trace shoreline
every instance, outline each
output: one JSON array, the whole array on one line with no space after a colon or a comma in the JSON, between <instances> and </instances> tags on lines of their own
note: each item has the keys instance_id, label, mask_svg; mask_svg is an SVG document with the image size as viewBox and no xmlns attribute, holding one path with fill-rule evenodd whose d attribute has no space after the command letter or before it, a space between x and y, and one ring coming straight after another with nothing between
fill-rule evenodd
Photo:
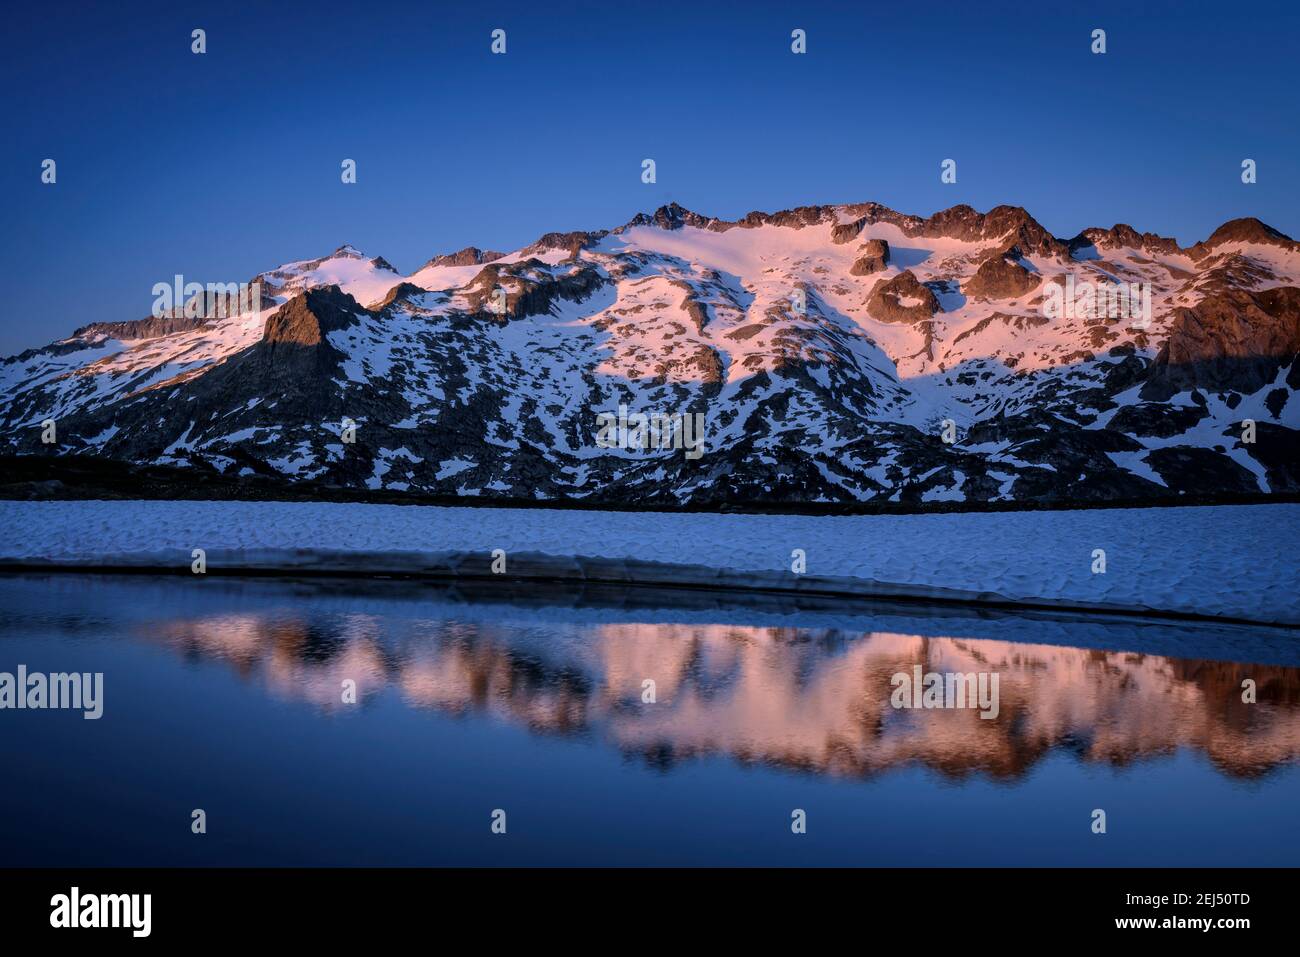
<instances>
[{"instance_id":1,"label":"shoreline","mask_svg":"<svg viewBox=\"0 0 1300 957\"><path fill-rule=\"evenodd\" d=\"M194 573L189 555L178 554L173 562L158 554L143 553L107 556L102 560L0 560L0 574L40 572L145 575L156 576L261 578L362 579L535 586L580 585L689 592L712 592L726 595L783 598L799 596L830 601L895 603L899 605L952 606L989 610L1065 612L1119 618L1232 624L1300 632L1300 622L1203 613L1136 604L1060 599L1011 597L991 592L843 577L755 571L741 572L708 566L521 553L509 557L509 572L492 573L492 557L476 552L430 554L410 552L365 552L340 550L268 549L253 551L219 551L205 553L206 571Z\"/></svg>"}]
</instances>

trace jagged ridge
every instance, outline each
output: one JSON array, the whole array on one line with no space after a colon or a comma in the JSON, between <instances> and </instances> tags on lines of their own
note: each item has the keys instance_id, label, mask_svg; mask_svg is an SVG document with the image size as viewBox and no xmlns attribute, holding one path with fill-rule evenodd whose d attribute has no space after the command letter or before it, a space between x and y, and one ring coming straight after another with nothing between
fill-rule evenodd
<instances>
[{"instance_id":1,"label":"jagged ridge","mask_svg":"<svg viewBox=\"0 0 1300 957\"><path fill-rule=\"evenodd\" d=\"M351 246L260 274L268 306L258 315L92 322L61 342L4 361L0 379L6 398L0 440L15 453L88 452L131 461L359 487L510 497L680 503L832 501L1090 501L1173 497L1190 493L1270 494L1300 490L1297 389L1300 385L1300 246L1257 219L1234 219L1191 248L1123 224L1055 238L1022 208L956 206L924 219L865 203L751 213L729 222L670 204L610 230L549 233L513 254L467 248L431 259L409 276ZM597 414L630 411L699 414L706 417L706 453L692 460L679 449L608 449L597 443ZM1147 287L1152 310L1146 325L1122 317L1049 316L1044 303L1060 289L1118 282ZM40 444L41 421L58 422L58 445ZM345 441L345 419L355 424L355 442Z\"/></svg>"}]
</instances>

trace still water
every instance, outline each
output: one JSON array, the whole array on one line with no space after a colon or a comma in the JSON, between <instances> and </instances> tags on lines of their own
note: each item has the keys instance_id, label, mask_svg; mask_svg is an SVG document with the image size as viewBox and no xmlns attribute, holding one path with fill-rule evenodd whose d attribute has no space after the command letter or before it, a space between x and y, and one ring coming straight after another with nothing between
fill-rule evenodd
<instances>
[{"instance_id":1,"label":"still water","mask_svg":"<svg viewBox=\"0 0 1300 957\"><path fill-rule=\"evenodd\" d=\"M103 672L103 717L85 721L79 711L0 710L0 865L800 864L805 865L1295 865L1300 849L1300 634L1211 624L944 610L914 606L741 600L716 594L550 588L528 592L412 584L62 575L0 575L0 672ZM1000 700L996 719L975 709L895 709L891 676L922 671L997 674ZM193 810L205 812L207 833L191 833ZM1244 680L1255 682L1257 703L1242 702ZM1097 809L1105 811L1106 833L1092 832ZM492 833L495 811L504 811L505 834ZM803 811L806 833L792 832L795 810ZM356 704L344 703L347 682L356 682Z\"/></svg>"}]
</instances>

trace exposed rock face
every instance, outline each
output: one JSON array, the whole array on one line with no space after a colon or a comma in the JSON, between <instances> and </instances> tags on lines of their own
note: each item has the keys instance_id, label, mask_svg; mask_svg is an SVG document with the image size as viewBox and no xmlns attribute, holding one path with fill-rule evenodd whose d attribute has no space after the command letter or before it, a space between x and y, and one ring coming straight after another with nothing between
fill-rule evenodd
<instances>
[{"instance_id":1,"label":"exposed rock face","mask_svg":"<svg viewBox=\"0 0 1300 957\"><path fill-rule=\"evenodd\" d=\"M1175 493L1199 495L1205 487L1220 489L1228 493L1245 494L1258 491L1259 486L1254 475L1235 461L1210 449L1182 446L1152 449L1146 456L1146 462Z\"/></svg>"},{"instance_id":2,"label":"exposed rock face","mask_svg":"<svg viewBox=\"0 0 1300 957\"><path fill-rule=\"evenodd\" d=\"M867 303L868 310L873 317L883 322L915 324L929 320L939 309L939 303L933 291L921 283L910 270L905 270L895 277L877 282Z\"/></svg>"},{"instance_id":3,"label":"exposed rock face","mask_svg":"<svg viewBox=\"0 0 1300 957\"><path fill-rule=\"evenodd\" d=\"M672 285L682 290L685 296L681 303L681 308L689 319L696 333L702 333L708 322L708 312L701 298L697 295L694 287L689 283L679 280L673 280Z\"/></svg>"},{"instance_id":4,"label":"exposed rock face","mask_svg":"<svg viewBox=\"0 0 1300 957\"><path fill-rule=\"evenodd\" d=\"M342 353L328 342L327 333L344 330L356 324L358 314L366 312L352 297L341 292L337 286L311 289L292 299L267 319L262 339L243 357L253 372L251 378L268 383L278 396L291 384L296 387L314 379L331 376L343 357Z\"/></svg>"},{"instance_id":5,"label":"exposed rock face","mask_svg":"<svg viewBox=\"0 0 1300 957\"><path fill-rule=\"evenodd\" d=\"M1219 291L1206 297L1196 307L1176 309L1169 335L1156 357L1153 370L1141 393L1144 399L1166 400L1176 393L1194 388L1250 394L1273 382L1280 368L1293 364L1300 351L1300 287L1280 287L1253 293L1242 290Z\"/></svg>"},{"instance_id":6,"label":"exposed rock face","mask_svg":"<svg viewBox=\"0 0 1300 957\"><path fill-rule=\"evenodd\" d=\"M1040 285L1041 280L1017 261L1002 255L993 255L981 264L973 277L965 283L964 292L969 296L990 299L1015 299L1030 293Z\"/></svg>"},{"instance_id":7,"label":"exposed rock face","mask_svg":"<svg viewBox=\"0 0 1300 957\"><path fill-rule=\"evenodd\" d=\"M422 287L410 282L402 282L390 289L385 297L372 307L377 311L385 309L397 302L403 300L408 300L414 296L420 296L428 291Z\"/></svg>"},{"instance_id":8,"label":"exposed rock face","mask_svg":"<svg viewBox=\"0 0 1300 957\"><path fill-rule=\"evenodd\" d=\"M485 267L465 289L463 295L470 310L480 319L502 322L529 315L546 314L559 299L579 301L588 297L604 281L596 270L588 266L571 273L557 277L538 259L528 259L510 264L493 263ZM504 292L505 309L498 311L497 288Z\"/></svg>"},{"instance_id":9,"label":"exposed rock face","mask_svg":"<svg viewBox=\"0 0 1300 957\"><path fill-rule=\"evenodd\" d=\"M633 226L653 226L667 230L675 230L685 226L691 226L703 229L709 229L722 224L719 220L702 216L674 202L656 209L652 214L639 213L616 233ZM724 224L729 226L734 224Z\"/></svg>"},{"instance_id":10,"label":"exposed rock face","mask_svg":"<svg viewBox=\"0 0 1300 957\"><path fill-rule=\"evenodd\" d=\"M1069 251L1073 253L1090 245L1102 251L1123 248L1130 248L1152 253L1176 254L1180 251L1176 241L1150 233L1139 233L1127 224L1117 224L1110 229L1088 228L1069 241Z\"/></svg>"},{"instance_id":11,"label":"exposed rock face","mask_svg":"<svg viewBox=\"0 0 1300 957\"><path fill-rule=\"evenodd\" d=\"M1000 312L995 312L982 319L969 329L958 334L954 339L954 345L970 337L977 336L984 332L996 323L1008 328L1020 331L1025 331L1033 327L1044 325L1050 320L1042 316L1030 314L1020 314L1016 315Z\"/></svg>"},{"instance_id":12,"label":"exposed rock face","mask_svg":"<svg viewBox=\"0 0 1300 957\"><path fill-rule=\"evenodd\" d=\"M658 363L653 369L654 377L666 382L676 378L688 378L696 380L705 385L714 385L722 382L723 372L722 362L716 351L706 346L699 346L687 355Z\"/></svg>"},{"instance_id":13,"label":"exposed rock face","mask_svg":"<svg viewBox=\"0 0 1300 957\"><path fill-rule=\"evenodd\" d=\"M1267 481L1272 491L1300 492L1300 430L1286 428L1270 422L1257 422L1256 427L1258 433L1256 442L1250 447L1250 455L1265 467ZM1300 370L1300 364L1293 364L1292 371ZM1244 448L1238 440L1236 447Z\"/></svg>"},{"instance_id":14,"label":"exposed rock face","mask_svg":"<svg viewBox=\"0 0 1300 957\"><path fill-rule=\"evenodd\" d=\"M606 235L604 231L591 232L585 231L562 232L547 233L530 246L524 248L523 253L529 255L539 255L551 250L563 250L571 257L576 257L579 252Z\"/></svg>"},{"instance_id":15,"label":"exposed rock face","mask_svg":"<svg viewBox=\"0 0 1300 957\"><path fill-rule=\"evenodd\" d=\"M469 246L455 253L437 256L429 260L422 268L444 266L450 266L455 267L490 263L502 258L506 254L488 250L482 250L473 246Z\"/></svg>"},{"instance_id":16,"label":"exposed rock face","mask_svg":"<svg viewBox=\"0 0 1300 957\"><path fill-rule=\"evenodd\" d=\"M1233 243L1253 243L1263 245L1275 246L1290 252L1300 251L1300 245L1284 234L1253 217L1230 220L1214 231L1206 241L1194 245L1186 251L1195 259L1216 253L1222 245Z\"/></svg>"},{"instance_id":17,"label":"exposed rock face","mask_svg":"<svg viewBox=\"0 0 1300 957\"><path fill-rule=\"evenodd\" d=\"M1118 409L1107 424L1108 429L1130 435L1149 437L1168 438L1184 433L1205 418L1207 411L1198 407L1173 406L1162 403L1145 403L1138 405L1131 405Z\"/></svg>"},{"instance_id":18,"label":"exposed rock face","mask_svg":"<svg viewBox=\"0 0 1300 957\"><path fill-rule=\"evenodd\" d=\"M279 343L289 343L302 346L317 346L323 342L326 332L344 328L352 323L355 313L362 311L362 307L350 296L341 292L337 285L310 290L292 299L267 319L261 344L273 349Z\"/></svg>"},{"instance_id":19,"label":"exposed rock face","mask_svg":"<svg viewBox=\"0 0 1300 957\"><path fill-rule=\"evenodd\" d=\"M786 210L771 214L753 210L735 224L745 228L754 228L765 225L799 229L824 223L830 213L827 207L801 207L791 210Z\"/></svg>"},{"instance_id":20,"label":"exposed rock face","mask_svg":"<svg viewBox=\"0 0 1300 957\"><path fill-rule=\"evenodd\" d=\"M639 213L625 225L614 230L615 235L635 226L653 226L670 230L690 226L717 232L773 226L795 229L830 225L833 244L851 243L867 226L878 223L894 225L909 235L921 235L931 221L897 212L877 203L865 203L842 206L804 206L772 213L753 211L733 222L699 214L672 202L650 214Z\"/></svg>"},{"instance_id":21,"label":"exposed rock face","mask_svg":"<svg viewBox=\"0 0 1300 957\"><path fill-rule=\"evenodd\" d=\"M1062 257L1068 254L1068 245L1050 234L1021 207L998 206L983 215L967 205L959 205L937 213L913 232L918 236L942 236L976 242L997 242L1003 251L1017 245L1027 254Z\"/></svg>"},{"instance_id":22,"label":"exposed rock face","mask_svg":"<svg viewBox=\"0 0 1300 957\"><path fill-rule=\"evenodd\" d=\"M981 214L970 206L960 205L941 211L926 219L902 214L876 203L857 204L843 207L809 206L769 213L754 211L734 222L700 215L673 203L656 210L652 215L639 214L621 229L641 225L654 225L664 229L677 229L687 225L720 232L735 228L752 228L769 225L798 229L830 224L832 242L838 244L851 243L868 225L886 223L897 227L909 236L955 238L973 242L999 242L1004 250L1016 244L1030 254L1065 256L1069 251L1068 244L1052 236L1021 207L1000 206ZM846 222L840 220L849 215L856 217Z\"/></svg>"},{"instance_id":23,"label":"exposed rock face","mask_svg":"<svg viewBox=\"0 0 1300 957\"><path fill-rule=\"evenodd\" d=\"M0 362L0 454L84 454L149 466L178 466L220 474L223 482L288 483L519 500L705 507L838 501L1079 503L1281 493L1300 489L1300 270L1293 241L1255 220L1233 221L1190 250L1125 225L1082 231L1068 243L1049 235L1022 209L1006 206L982 213L961 205L924 219L865 203L749 214L731 223L670 204L612 231L553 232L507 255L471 247L430 260L431 272L403 275L350 246L266 272L259 315L90 323L63 341ZM597 444L597 415L619 410L705 417L705 452L694 460L675 447L640 454ZM1066 284L1067 276L1083 284L1143 283L1150 291L1150 322L1086 313L1045 316L1043 282ZM45 448L34 424L57 418L59 444ZM344 418L358 425L354 444L338 438ZM959 424L955 443L940 439L941 422ZM1258 441L1242 442L1244 417L1255 423Z\"/></svg>"},{"instance_id":24,"label":"exposed rock face","mask_svg":"<svg viewBox=\"0 0 1300 957\"><path fill-rule=\"evenodd\" d=\"M849 223L833 225L831 233L831 242L837 245L841 245L853 242L860 234L867 222L864 217Z\"/></svg>"},{"instance_id":25,"label":"exposed rock face","mask_svg":"<svg viewBox=\"0 0 1300 957\"><path fill-rule=\"evenodd\" d=\"M98 322L81 327L74 332L72 338L90 339L100 336L127 341L160 337L204 327L212 321L207 316L189 317L181 315L169 315L160 317L150 316L141 319L118 322Z\"/></svg>"},{"instance_id":26,"label":"exposed rock face","mask_svg":"<svg viewBox=\"0 0 1300 957\"><path fill-rule=\"evenodd\" d=\"M884 270L889 262L889 248L887 242L879 239L865 241L859 249L860 256L854 263L850 270L851 274L857 276L863 276Z\"/></svg>"}]
</instances>

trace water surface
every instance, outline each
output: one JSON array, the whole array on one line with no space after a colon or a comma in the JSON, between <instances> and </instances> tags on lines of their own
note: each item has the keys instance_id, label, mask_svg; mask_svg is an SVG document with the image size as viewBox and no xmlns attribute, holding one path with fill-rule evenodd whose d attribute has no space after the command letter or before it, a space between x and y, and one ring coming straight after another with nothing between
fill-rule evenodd
<instances>
[{"instance_id":1,"label":"water surface","mask_svg":"<svg viewBox=\"0 0 1300 957\"><path fill-rule=\"evenodd\" d=\"M1091 865L1120 864L1294 864L1300 855L1300 642L1294 632L1207 624L809 602L745 601L704 593L553 589L520 593L484 586L475 592L426 584L55 575L0 576L0 670L104 672L104 716L87 722L77 712L0 710L0 865L581 864ZM891 707L891 676L920 664L925 671L998 673L1001 705L994 721L971 709L901 710ZM194 808L207 813L208 834L190 833ZM1091 833L1092 810L1106 810L1107 833ZM807 833L791 833L793 810L806 812ZM1241 701L1246 678L1257 683L1258 703ZM506 834L490 831L496 809L506 811ZM346 681L357 683L357 704L342 702Z\"/></svg>"}]
</instances>

